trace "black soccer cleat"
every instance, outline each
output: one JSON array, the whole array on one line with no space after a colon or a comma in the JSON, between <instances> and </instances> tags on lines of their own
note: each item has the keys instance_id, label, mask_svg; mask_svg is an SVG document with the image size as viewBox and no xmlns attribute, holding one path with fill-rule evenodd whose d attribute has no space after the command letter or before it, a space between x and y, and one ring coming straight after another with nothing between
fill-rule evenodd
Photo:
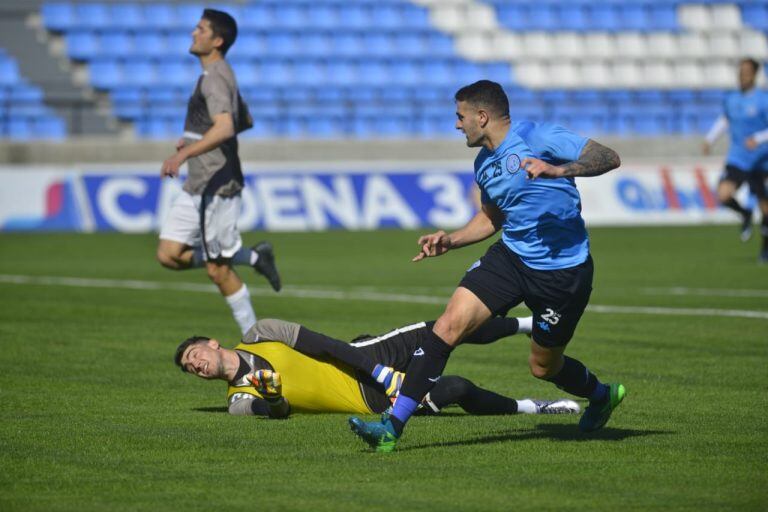
<instances>
[{"instance_id":1,"label":"black soccer cleat","mask_svg":"<svg viewBox=\"0 0 768 512\"><path fill-rule=\"evenodd\" d=\"M281 287L281 280L275 264L275 259L272 245L269 242L263 241L252 247L252 250L256 252L258 256L257 260L253 265L254 270L258 273L266 277L272 287L276 291L280 291Z\"/></svg>"}]
</instances>

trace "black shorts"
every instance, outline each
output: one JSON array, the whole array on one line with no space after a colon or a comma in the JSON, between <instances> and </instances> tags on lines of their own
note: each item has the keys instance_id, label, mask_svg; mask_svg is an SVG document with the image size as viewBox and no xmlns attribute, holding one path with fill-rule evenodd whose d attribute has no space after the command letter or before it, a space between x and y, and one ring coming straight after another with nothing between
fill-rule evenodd
<instances>
[{"instance_id":1,"label":"black shorts","mask_svg":"<svg viewBox=\"0 0 768 512\"><path fill-rule=\"evenodd\" d=\"M720 181L731 181L737 189L745 182L749 183L750 192L760 199L768 199L768 187L766 187L766 180L768 180L768 172L757 169L749 171L745 171L733 165L728 164L725 169Z\"/></svg>"},{"instance_id":2,"label":"black shorts","mask_svg":"<svg viewBox=\"0 0 768 512\"><path fill-rule=\"evenodd\" d=\"M391 367L398 371L405 372L414 352L423 342L428 334L432 329L434 322L430 321L405 326L377 336L364 335L357 339L353 340L352 345L365 352L370 359L380 364ZM365 375L361 372L357 372L357 377L360 384L364 400L373 412L383 412L390 404L389 399L382 391L380 386L369 375Z\"/></svg>"},{"instance_id":3,"label":"black shorts","mask_svg":"<svg viewBox=\"0 0 768 512\"><path fill-rule=\"evenodd\" d=\"M532 311L534 316L532 336L536 343L546 347L564 346L569 342L588 303L592 288L593 264L590 255L584 263L569 268L554 270L536 270L525 265L500 239L489 248L485 255L467 271L459 285L471 291L487 306L493 315L505 317L509 310L522 302Z\"/></svg>"}]
</instances>

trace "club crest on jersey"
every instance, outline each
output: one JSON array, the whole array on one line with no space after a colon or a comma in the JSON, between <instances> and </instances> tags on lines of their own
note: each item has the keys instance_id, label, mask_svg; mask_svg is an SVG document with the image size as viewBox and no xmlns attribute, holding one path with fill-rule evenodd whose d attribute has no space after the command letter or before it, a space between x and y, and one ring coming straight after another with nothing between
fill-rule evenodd
<instances>
[{"instance_id":1,"label":"club crest on jersey","mask_svg":"<svg viewBox=\"0 0 768 512\"><path fill-rule=\"evenodd\" d=\"M517 172L520 168L521 161L518 155L514 154L508 157L506 161L506 169L509 173L513 174Z\"/></svg>"}]
</instances>

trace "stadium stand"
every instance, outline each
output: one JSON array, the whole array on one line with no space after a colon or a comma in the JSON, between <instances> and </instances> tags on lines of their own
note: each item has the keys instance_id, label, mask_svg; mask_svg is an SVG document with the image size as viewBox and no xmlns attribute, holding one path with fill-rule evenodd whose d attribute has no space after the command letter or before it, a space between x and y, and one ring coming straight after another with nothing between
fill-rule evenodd
<instances>
[{"instance_id":1,"label":"stadium stand","mask_svg":"<svg viewBox=\"0 0 768 512\"><path fill-rule=\"evenodd\" d=\"M229 54L243 93L258 118L248 137L443 137L454 133L451 95L458 86L483 77L501 82L509 92L515 117L559 121L587 134L650 135L702 133L719 113L723 90L735 85L734 63L742 56L767 59L768 4L753 0L736 2L647 0L380 0L266 0L218 6L238 18L240 38ZM88 65L92 87L110 93L115 117L134 123L138 136L163 139L179 135L185 103L200 69L195 59L187 55L191 31L203 8L202 4L152 3L47 2L40 9L45 28L64 37L68 58Z\"/></svg>"},{"instance_id":2,"label":"stadium stand","mask_svg":"<svg viewBox=\"0 0 768 512\"><path fill-rule=\"evenodd\" d=\"M55 114L53 110L46 106L43 100L44 95L41 88L26 81L20 74L16 60L0 48L0 136L15 140L40 139L63 139L66 134L66 126L64 121Z\"/></svg>"}]
</instances>

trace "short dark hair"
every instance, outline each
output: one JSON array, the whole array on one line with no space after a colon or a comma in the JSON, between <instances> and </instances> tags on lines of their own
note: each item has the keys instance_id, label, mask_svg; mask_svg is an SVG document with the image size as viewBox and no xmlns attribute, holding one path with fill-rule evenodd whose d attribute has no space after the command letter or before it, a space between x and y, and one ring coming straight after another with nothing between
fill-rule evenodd
<instances>
[{"instance_id":1,"label":"short dark hair","mask_svg":"<svg viewBox=\"0 0 768 512\"><path fill-rule=\"evenodd\" d=\"M212 31L215 37L222 37L223 43L219 49L222 55L226 54L228 50L234 43L237 37L237 24L234 18L229 14L222 11L211 9L204 9L202 18L209 21Z\"/></svg>"},{"instance_id":2,"label":"short dark hair","mask_svg":"<svg viewBox=\"0 0 768 512\"><path fill-rule=\"evenodd\" d=\"M760 68L760 63L756 60L752 58L745 58L741 59L740 64L748 63L752 66L754 73L758 72Z\"/></svg>"},{"instance_id":3,"label":"short dark hair","mask_svg":"<svg viewBox=\"0 0 768 512\"><path fill-rule=\"evenodd\" d=\"M190 346L198 343L202 343L206 342L210 340L210 338L202 336L192 336L181 343L177 348L175 353L174 360L175 364L180 367L183 372L187 372L181 362L182 357L186 349Z\"/></svg>"},{"instance_id":4,"label":"short dark hair","mask_svg":"<svg viewBox=\"0 0 768 512\"><path fill-rule=\"evenodd\" d=\"M501 117L509 117L509 101L507 96L500 84L487 80L481 80L463 87L456 92L455 96L455 100L469 103L478 106L484 107L494 114Z\"/></svg>"}]
</instances>

